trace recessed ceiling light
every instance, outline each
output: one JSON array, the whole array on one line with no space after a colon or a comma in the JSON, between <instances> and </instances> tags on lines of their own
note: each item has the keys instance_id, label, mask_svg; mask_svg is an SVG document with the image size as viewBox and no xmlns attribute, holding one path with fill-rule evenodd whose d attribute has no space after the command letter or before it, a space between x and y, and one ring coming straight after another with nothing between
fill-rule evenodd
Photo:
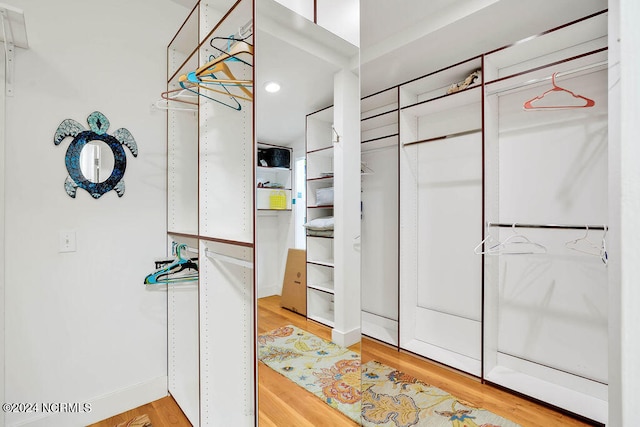
<instances>
[{"instance_id":1,"label":"recessed ceiling light","mask_svg":"<svg viewBox=\"0 0 640 427\"><path fill-rule=\"evenodd\" d=\"M274 93L279 91L280 89L280 85L276 82L268 82L266 83L265 83L264 87L267 92Z\"/></svg>"}]
</instances>

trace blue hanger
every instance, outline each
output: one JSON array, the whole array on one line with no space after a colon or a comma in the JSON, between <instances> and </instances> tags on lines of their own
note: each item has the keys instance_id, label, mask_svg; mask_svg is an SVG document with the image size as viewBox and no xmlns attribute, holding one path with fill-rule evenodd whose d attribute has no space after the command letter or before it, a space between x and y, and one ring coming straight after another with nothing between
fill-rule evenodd
<instances>
[{"instance_id":1,"label":"blue hanger","mask_svg":"<svg viewBox=\"0 0 640 427\"><path fill-rule=\"evenodd\" d=\"M198 279L198 265L194 260L183 257L181 252L186 249L186 244L180 244L176 246L177 258L168 265L159 269L145 277L144 284L162 284L197 281ZM180 275L176 275L179 273L184 273Z\"/></svg>"},{"instance_id":2,"label":"blue hanger","mask_svg":"<svg viewBox=\"0 0 640 427\"><path fill-rule=\"evenodd\" d=\"M234 100L236 105L228 104L224 102L206 95L190 88L195 86L188 87L183 81L178 82L182 88L186 90L213 101L223 105L232 109L240 111L241 109L241 105L237 100L228 90L223 84L222 86L232 99Z\"/></svg>"}]
</instances>

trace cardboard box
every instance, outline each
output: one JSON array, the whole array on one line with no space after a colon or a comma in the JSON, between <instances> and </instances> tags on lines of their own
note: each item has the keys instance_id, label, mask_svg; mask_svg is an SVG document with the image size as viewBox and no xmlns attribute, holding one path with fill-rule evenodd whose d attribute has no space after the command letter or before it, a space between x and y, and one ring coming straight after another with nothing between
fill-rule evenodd
<instances>
[{"instance_id":1,"label":"cardboard box","mask_svg":"<svg viewBox=\"0 0 640 427\"><path fill-rule=\"evenodd\" d=\"M298 249L289 249L283 283L281 299L281 307L285 308L300 314L306 316L306 299L307 294L306 289L306 251Z\"/></svg>"}]
</instances>

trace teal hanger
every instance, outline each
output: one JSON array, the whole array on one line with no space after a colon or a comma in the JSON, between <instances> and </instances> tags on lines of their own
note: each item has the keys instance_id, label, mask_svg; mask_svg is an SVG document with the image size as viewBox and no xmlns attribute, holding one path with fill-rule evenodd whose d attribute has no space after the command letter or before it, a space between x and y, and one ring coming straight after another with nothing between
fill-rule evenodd
<instances>
[{"instance_id":1,"label":"teal hanger","mask_svg":"<svg viewBox=\"0 0 640 427\"><path fill-rule=\"evenodd\" d=\"M229 104L217 99L211 97L204 94L199 91L194 90L186 85L183 81L178 82L182 88L188 91L218 103L235 110L240 111L241 109L241 105L237 100L228 90L224 85L221 85L224 89L235 102L235 105Z\"/></svg>"},{"instance_id":2,"label":"teal hanger","mask_svg":"<svg viewBox=\"0 0 640 427\"><path fill-rule=\"evenodd\" d=\"M183 257L182 252L188 247L184 244L180 244L175 247L177 258L168 265L157 270L145 277L144 284L165 284L198 281L198 265L194 260Z\"/></svg>"}]
</instances>

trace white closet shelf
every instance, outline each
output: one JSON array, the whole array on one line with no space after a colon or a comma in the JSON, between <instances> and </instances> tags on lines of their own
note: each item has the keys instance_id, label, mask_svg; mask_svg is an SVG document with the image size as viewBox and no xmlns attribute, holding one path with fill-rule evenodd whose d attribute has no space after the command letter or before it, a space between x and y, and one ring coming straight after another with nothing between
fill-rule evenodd
<instances>
[{"instance_id":1,"label":"white closet shelf","mask_svg":"<svg viewBox=\"0 0 640 427\"><path fill-rule=\"evenodd\" d=\"M372 116L361 120L361 130L362 132L374 129L391 125L398 123L398 119L397 110L394 110Z\"/></svg>"},{"instance_id":2,"label":"white closet shelf","mask_svg":"<svg viewBox=\"0 0 640 427\"><path fill-rule=\"evenodd\" d=\"M605 10L596 14L590 19L586 19L558 30L550 32L539 37L527 39L525 43L517 42L507 48L500 49L487 54L485 60L486 69L490 70L494 69L498 71L495 77L501 78L505 76L523 71L533 66L532 57L536 63L547 62L575 55L581 51L586 52L601 47L607 46L608 14Z\"/></svg>"},{"instance_id":3,"label":"white closet shelf","mask_svg":"<svg viewBox=\"0 0 640 427\"><path fill-rule=\"evenodd\" d=\"M325 182L332 182L334 178L333 176L326 176L328 177L324 177L308 178L307 181L308 183Z\"/></svg>"},{"instance_id":4,"label":"white closet shelf","mask_svg":"<svg viewBox=\"0 0 640 427\"><path fill-rule=\"evenodd\" d=\"M291 170L290 168L280 167L273 167L257 166L257 169L260 170L267 172L275 171L290 172Z\"/></svg>"},{"instance_id":5,"label":"white closet shelf","mask_svg":"<svg viewBox=\"0 0 640 427\"><path fill-rule=\"evenodd\" d=\"M331 294L334 294L334 284L331 280L326 282L318 283L317 284L313 283L308 284L307 287L310 289L312 289Z\"/></svg>"},{"instance_id":6,"label":"white closet shelf","mask_svg":"<svg viewBox=\"0 0 640 427\"><path fill-rule=\"evenodd\" d=\"M449 95L443 95L442 97L436 98L402 108L400 113L407 115L418 117L426 116L432 114L450 110L466 106L477 103L481 104L481 86L478 85L473 87L456 92Z\"/></svg>"},{"instance_id":7,"label":"white closet shelf","mask_svg":"<svg viewBox=\"0 0 640 427\"><path fill-rule=\"evenodd\" d=\"M394 134L368 140L364 140L361 142L362 146L362 151L369 151L391 147L397 145L399 137L398 133Z\"/></svg>"},{"instance_id":8,"label":"white closet shelf","mask_svg":"<svg viewBox=\"0 0 640 427\"><path fill-rule=\"evenodd\" d=\"M331 150L333 149L333 145L329 145L331 146L326 146L319 148L312 149L307 152L307 155L311 155L309 154L316 155L334 156Z\"/></svg>"},{"instance_id":9,"label":"white closet shelf","mask_svg":"<svg viewBox=\"0 0 640 427\"><path fill-rule=\"evenodd\" d=\"M325 317L318 315L308 315L309 319L323 324L329 327L334 327L334 321L326 317Z\"/></svg>"},{"instance_id":10,"label":"white closet shelf","mask_svg":"<svg viewBox=\"0 0 640 427\"><path fill-rule=\"evenodd\" d=\"M333 239L333 236L316 236L307 234L306 237L312 239Z\"/></svg>"},{"instance_id":11,"label":"white closet shelf","mask_svg":"<svg viewBox=\"0 0 640 427\"><path fill-rule=\"evenodd\" d=\"M313 206L309 206L306 208L311 209L333 209L334 207L334 205L315 205Z\"/></svg>"},{"instance_id":12,"label":"white closet shelf","mask_svg":"<svg viewBox=\"0 0 640 427\"><path fill-rule=\"evenodd\" d=\"M396 110L398 105L398 96L397 89L394 87L383 91L363 98L361 102L361 108L363 119L366 114L375 114L384 109Z\"/></svg>"},{"instance_id":13,"label":"white closet shelf","mask_svg":"<svg viewBox=\"0 0 640 427\"><path fill-rule=\"evenodd\" d=\"M531 69L524 70L519 73L508 75L486 83L486 96L509 94L538 85L548 84L551 79L551 74L557 73L557 77L562 77L567 76L576 77L590 73L606 70L608 65L607 59L609 50L605 47L576 56L568 60L558 61L551 63L547 63Z\"/></svg>"},{"instance_id":14,"label":"white closet shelf","mask_svg":"<svg viewBox=\"0 0 640 427\"><path fill-rule=\"evenodd\" d=\"M364 101L360 104L362 105L361 121L369 120L374 117L379 116L393 112L397 113L398 107L397 101L388 105L384 105L379 107L375 107L370 110L365 110Z\"/></svg>"},{"instance_id":15,"label":"white closet shelf","mask_svg":"<svg viewBox=\"0 0 640 427\"><path fill-rule=\"evenodd\" d=\"M307 262L309 264L317 265L326 267L333 268L335 265L333 260L324 260L308 259Z\"/></svg>"}]
</instances>

